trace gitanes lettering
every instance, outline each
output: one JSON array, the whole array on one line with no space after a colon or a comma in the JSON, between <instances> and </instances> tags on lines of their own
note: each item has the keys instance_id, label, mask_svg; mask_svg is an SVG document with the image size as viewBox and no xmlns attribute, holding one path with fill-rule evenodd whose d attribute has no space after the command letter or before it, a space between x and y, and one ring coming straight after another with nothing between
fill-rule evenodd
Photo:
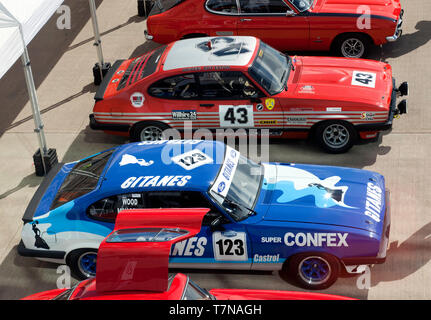
<instances>
[{"instance_id":1,"label":"gitanes lettering","mask_svg":"<svg viewBox=\"0 0 431 320\"><path fill-rule=\"evenodd\" d=\"M121 189L135 188L158 187L163 186L163 187L167 186L169 187L180 186L180 187L184 186L188 183L192 176L184 176L180 175L178 176L149 176L131 177L125 180L121 185Z\"/></svg>"},{"instance_id":2,"label":"gitanes lettering","mask_svg":"<svg viewBox=\"0 0 431 320\"><path fill-rule=\"evenodd\" d=\"M365 215L366 215L371 218L377 222L380 222L380 213L382 210L382 189L378 186L374 184L370 181L367 185L367 191L365 207Z\"/></svg>"},{"instance_id":3,"label":"gitanes lettering","mask_svg":"<svg viewBox=\"0 0 431 320\"><path fill-rule=\"evenodd\" d=\"M177 243L172 247L171 256L201 256L203 255L205 250L205 246L207 243L207 238L203 237L194 237Z\"/></svg>"}]
</instances>

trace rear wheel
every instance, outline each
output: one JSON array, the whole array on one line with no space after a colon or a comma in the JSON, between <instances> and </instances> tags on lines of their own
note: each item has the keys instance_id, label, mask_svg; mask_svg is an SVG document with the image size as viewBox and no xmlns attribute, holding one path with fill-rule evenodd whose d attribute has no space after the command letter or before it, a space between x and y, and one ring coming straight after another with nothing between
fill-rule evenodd
<instances>
[{"instance_id":1,"label":"rear wheel","mask_svg":"<svg viewBox=\"0 0 431 320\"><path fill-rule=\"evenodd\" d=\"M66 261L72 272L79 280L83 280L96 275L96 271L97 249L82 249L76 250L71 252L68 256Z\"/></svg>"},{"instance_id":2,"label":"rear wheel","mask_svg":"<svg viewBox=\"0 0 431 320\"><path fill-rule=\"evenodd\" d=\"M315 138L318 143L326 152L333 153L343 153L349 150L353 145L357 138L357 134L354 128L350 123L343 121L328 121L318 125L315 134Z\"/></svg>"},{"instance_id":3,"label":"rear wheel","mask_svg":"<svg viewBox=\"0 0 431 320\"><path fill-rule=\"evenodd\" d=\"M310 253L308 254L299 254L290 258L288 262L288 269L289 275L293 276L298 285L304 288L318 290L324 289L330 287L338 278L340 270L340 264L337 258L327 254L321 253L316 254Z\"/></svg>"},{"instance_id":4,"label":"rear wheel","mask_svg":"<svg viewBox=\"0 0 431 320\"><path fill-rule=\"evenodd\" d=\"M142 141L153 141L164 140L164 134L162 133L170 127L160 122L148 122L138 123L131 129L130 134L130 139L135 142Z\"/></svg>"}]
</instances>

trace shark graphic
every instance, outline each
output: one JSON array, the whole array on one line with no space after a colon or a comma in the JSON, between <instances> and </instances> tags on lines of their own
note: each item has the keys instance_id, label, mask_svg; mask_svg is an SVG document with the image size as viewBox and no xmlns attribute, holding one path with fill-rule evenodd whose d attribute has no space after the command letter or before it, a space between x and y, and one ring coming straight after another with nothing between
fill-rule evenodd
<instances>
[{"instance_id":1,"label":"shark graphic","mask_svg":"<svg viewBox=\"0 0 431 320\"><path fill-rule=\"evenodd\" d=\"M143 159L137 159L135 156L127 154L124 154L119 164L120 166L124 166L130 164L138 164L141 166L149 166L153 164L154 162L153 160L147 161Z\"/></svg>"},{"instance_id":2,"label":"shark graphic","mask_svg":"<svg viewBox=\"0 0 431 320\"><path fill-rule=\"evenodd\" d=\"M315 175L305 170L297 168L293 166L277 166L277 177L268 179L267 185L263 187L267 189L271 188L275 191L278 190L283 193L275 200L279 203L286 203L308 196L314 196L315 204L317 207L324 208L335 206L339 206L347 208L354 208L344 203L345 195L349 187L345 186L335 186L342 179L338 176L332 176L322 180Z\"/></svg>"}]
</instances>

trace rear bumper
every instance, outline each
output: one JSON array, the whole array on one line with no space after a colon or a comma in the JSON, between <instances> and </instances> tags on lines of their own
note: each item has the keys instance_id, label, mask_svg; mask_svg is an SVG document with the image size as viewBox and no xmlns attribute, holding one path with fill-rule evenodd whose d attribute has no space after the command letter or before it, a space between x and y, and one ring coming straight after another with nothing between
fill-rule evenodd
<instances>
[{"instance_id":1,"label":"rear bumper","mask_svg":"<svg viewBox=\"0 0 431 320\"><path fill-rule=\"evenodd\" d=\"M17 248L17 250L20 256L37 258L46 259L52 259L63 260L65 256L66 253L63 251L54 251L27 249L24 244L22 239Z\"/></svg>"},{"instance_id":2,"label":"rear bumper","mask_svg":"<svg viewBox=\"0 0 431 320\"><path fill-rule=\"evenodd\" d=\"M51 183L57 174L61 169L65 163L57 163L49 172L45 177L29 203L24 214L22 218L24 224L33 221L34 214L39 206L41 200L45 194Z\"/></svg>"},{"instance_id":3,"label":"rear bumper","mask_svg":"<svg viewBox=\"0 0 431 320\"><path fill-rule=\"evenodd\" d=\"M95 120L94 114L90 114L89 119L89 125L91 129L96 130L110 131L127 132L131 129L129 125L119 124L109 124L97 122L96 118Z\"/></svg>"}]
</instances>

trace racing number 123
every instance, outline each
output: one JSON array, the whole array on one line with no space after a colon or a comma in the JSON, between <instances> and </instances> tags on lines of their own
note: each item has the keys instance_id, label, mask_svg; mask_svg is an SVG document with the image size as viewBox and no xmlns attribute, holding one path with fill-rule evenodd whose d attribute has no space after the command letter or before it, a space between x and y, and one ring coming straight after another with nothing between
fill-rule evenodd
<instances>
[{"instance_id":1,"label":"racing number 123","mask_svg":"<svg viewBox=\"0 0 431 320\"><path fill-rule=\"evenodd\" d=\"M246 234L243 232L234 232L229 231L225 232L215 232L213 235L213 244L214 256L216 260L244 261L248 259L246 240Z\"/></svg>"}]
</instances>

